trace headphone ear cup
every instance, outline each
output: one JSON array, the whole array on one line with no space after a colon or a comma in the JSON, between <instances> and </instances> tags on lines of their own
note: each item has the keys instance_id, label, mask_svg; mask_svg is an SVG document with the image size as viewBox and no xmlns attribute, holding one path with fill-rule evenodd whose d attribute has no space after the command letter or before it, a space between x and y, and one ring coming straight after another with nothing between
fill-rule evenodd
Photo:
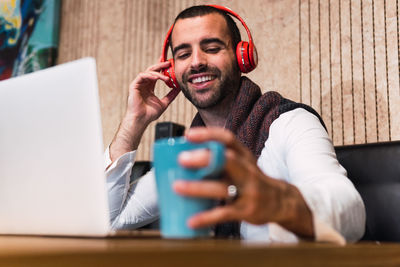
<instances>
[{"instance_id":1,"label":"headphone ear cup","mask_svg":"<svg viewBox=\"0 0 400 267\"><path fill-rule=\"evenodd\" d=\"M176 78L174 68L174 63L173 59L168 59L168 60L171 64L172 65L168 68L163 70L163 73L164 75L169 77L169 79L166 83L167 86L174 89L179 89L179 85Z\"/></svg>"},{"instance_id":2,"label":"headphone ear cup","mask_svg":"<svg viewBox=\"0 0 400 267\"><path fill-rule=\"evenodd\" d=\"M248 51L250 66L250 71L254 70L258 64L258 55L257 50L255 46L251 41L249 44Z\"/></svg>"},{"instance_id":3,"label":"headphone ear cup","mask_svg":"<svg viewBox=\"0 0 400 267\"><path fill-rule=\"evenodd\" d=\"M258 56L254 57L254 46L245 41L242 41L238 43L236 50L236 56L238 63L240 69L242 73L247 73L251 71L255 68L257 64L255 61L256 59L257 61L257 57Z\"/></svg>"}]
</instances>

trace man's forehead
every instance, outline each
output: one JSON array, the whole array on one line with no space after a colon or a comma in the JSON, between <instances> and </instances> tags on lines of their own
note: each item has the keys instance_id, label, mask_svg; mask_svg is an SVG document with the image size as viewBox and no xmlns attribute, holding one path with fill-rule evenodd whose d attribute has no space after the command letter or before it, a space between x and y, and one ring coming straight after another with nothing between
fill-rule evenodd
<instances>
[{"instance_id":1,"label":"man's forehead","mask_svg":"<svg viewBox=\"0 0 400 267\"><path fill-rule=\"evenodd\" d=\"M221 14L215 13L211 13L205 15L193 17L188 18L178 19L175 24L171 36L171 40L172 46L177 45L176 41L180 42L185 40L187 36L195 36L201 32L203 34L207 34L207 32L210 36L217 35L221 35L220 37L229 36L229 31L227 23L225 19Z\"/></svg>"}]
</instances>

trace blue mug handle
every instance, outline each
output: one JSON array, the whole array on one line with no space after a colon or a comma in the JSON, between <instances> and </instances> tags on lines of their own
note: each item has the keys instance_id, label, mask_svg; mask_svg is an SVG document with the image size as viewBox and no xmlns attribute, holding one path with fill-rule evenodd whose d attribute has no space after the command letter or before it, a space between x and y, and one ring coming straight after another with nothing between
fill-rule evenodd
<instances>
[{"instance_id":1,"label":"blue mug handle","mask_svg":"<svg viewBox=\"0 0 400 267\"><path fill-rule=\"evenodd\" d=\"M214 174L222 170L225 164L225 146L222 144L218 142L212 141L204 143L203 143L205 147L209 149L211 153L211 159L209 165L206 167L198 170L200 174L200 176L204 177L209 175Z\"/></svg>"}]
</instances>

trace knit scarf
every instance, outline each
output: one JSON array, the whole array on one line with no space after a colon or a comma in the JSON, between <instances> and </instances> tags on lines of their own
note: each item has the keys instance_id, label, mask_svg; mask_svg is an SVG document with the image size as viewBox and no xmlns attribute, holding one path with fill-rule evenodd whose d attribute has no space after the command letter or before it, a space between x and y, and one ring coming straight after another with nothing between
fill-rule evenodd
<instances>
[{"instance_id":1,"label":"knit scarf","mask_svg":"<svg viewBox=\"0 0 400 267\"><path fill-rule=\"evenodd\" d=\"M234 133L238 140L250 150L258 159L269 135L269 129L274 120L284 113L298 108L302 108L310 112L318 117L322 125L326 128L322 119L316 111L305 104L297 103L282 97L279 93L272 91L262 94L260 88L247 77L242 77L239 91L232 106L231 111L228 116L225 127L227 129ZM232 237L236 238L240 236L239 231L239 224L235 222L217 225L215 233L217 237ZM191 127L200 127L205 125L199 113L197 113L192 122Z\"/></svg>"}]
</instances>

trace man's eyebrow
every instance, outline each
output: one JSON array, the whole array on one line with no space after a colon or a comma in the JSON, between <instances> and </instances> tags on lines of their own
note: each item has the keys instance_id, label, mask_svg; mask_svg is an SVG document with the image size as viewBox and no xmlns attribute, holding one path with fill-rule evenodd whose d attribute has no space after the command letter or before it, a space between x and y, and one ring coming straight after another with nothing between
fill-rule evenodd
<instances>
[{"instance_id":1,"label":"man's eyebrow","mask_svg":"<svg viewBox=\"0 0 400 267\"><path fill-rule=\"evenodd\" d=\"M221 39L217 38L207 38L202 40L201 39L200 45L206 45L212 43L217 43L224 46L225 47L227 46ZM184 43L182 44L177 46L173 49L172 53L174 56L177 52L178 51L182 49L190 48L190 45L186 43Z\"/></svg>"},{"instance_id":2,"label":"man's eyebrow","mask_svg":"<svg viewBox=\"0 0 400 267\"><path fill-rule=\"evenodd\" d=\"M221 39L217 38L208 38L201 40L200 45L206 45L212 43L217 43L221 45L226 46L225 41L224 43Z\"/></svg>"},{"instance_id":3,"label":"man's eyebrow","mask_svg":"<svg viewBox=\"0 0 400 267\"><path fill-rule=\"evenodd\" d=\"M178 51L182 49L189 48L190 48L190 45L186 43L179 45L174 48L172 52L172 53L174 56L177 52Z\"/></svg>"}]
</instances>

